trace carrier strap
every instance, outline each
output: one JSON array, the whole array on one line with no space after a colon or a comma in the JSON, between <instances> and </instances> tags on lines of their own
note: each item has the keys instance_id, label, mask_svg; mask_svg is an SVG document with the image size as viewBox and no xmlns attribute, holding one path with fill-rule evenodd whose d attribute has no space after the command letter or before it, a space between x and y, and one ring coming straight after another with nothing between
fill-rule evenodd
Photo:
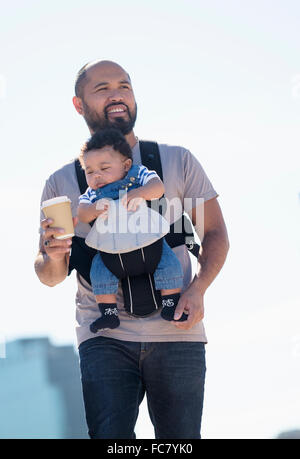
<instances>
[{"instance_id":1,"label":"carrier strap","mask_svg":"<svg viewBox=\"0 0 300 459\"><path fill-rule=\"evenodd\" d=\"M88 186L86 180L85 174L83 169L81 166L79 159L77 158L75 161L75 169L78 183L80 191L80 194L84 194Z\"/></svg>"},{"instance_id":2,"label":"carrier strap","mask_svg":"<svg viewBox=\"0 0 300 459\"><path fill-rule=\"evenodd\" d=\"M139 141L141 160L142 164L150 170L155 170L163 182L163 174L160 155L158 144L156 142L146 141Z\"/></svg>"}]
</instances>

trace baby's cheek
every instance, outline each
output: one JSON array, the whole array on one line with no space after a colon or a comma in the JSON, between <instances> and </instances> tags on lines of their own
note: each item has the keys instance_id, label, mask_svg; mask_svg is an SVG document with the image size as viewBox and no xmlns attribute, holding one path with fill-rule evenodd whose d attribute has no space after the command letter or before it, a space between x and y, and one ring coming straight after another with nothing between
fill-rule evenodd
<instances>
[{"instance_id":1,"label":"baby's cheek","mask_svg":"<svg viewBox=\"0 0 300 459\"><path fill-rule=\"evenodd\" d=\"M94 181L91 177L87 177L87 183L89 187L93 188L95 183L95 179Z\"/></svg>"}]
</instances>

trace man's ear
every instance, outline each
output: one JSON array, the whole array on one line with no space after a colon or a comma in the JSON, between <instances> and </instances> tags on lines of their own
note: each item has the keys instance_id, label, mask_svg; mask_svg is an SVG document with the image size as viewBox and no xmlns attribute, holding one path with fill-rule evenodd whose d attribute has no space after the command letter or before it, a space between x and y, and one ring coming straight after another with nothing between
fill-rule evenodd
<instances>
[{"instance_id":1,"label":"man's ear","mask_svg":"<svg viewBox=\"0 0 300 459\"><path fill-rule=\"evenodd\" d=\"M76 96L74 96L72 100L73 102L73 104L77 112L81 115L85 114L84 113L82 101L82 99Z\"/></svg>"}]
</instances>

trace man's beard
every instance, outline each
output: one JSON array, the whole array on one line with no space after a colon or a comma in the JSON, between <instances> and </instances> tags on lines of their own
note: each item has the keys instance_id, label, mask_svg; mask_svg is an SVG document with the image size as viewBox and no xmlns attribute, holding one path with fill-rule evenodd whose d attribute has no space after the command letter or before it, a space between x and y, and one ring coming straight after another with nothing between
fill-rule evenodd
<instances>
[{"instance_id":1,"label":"man's beard","mask_svg":"<svg viewBox=\"0 0 300 459\"><path fill-rule=\"evenodd\" d=\"M135 103L135 108L133 113L130 112L129 108L126 104L122 103L126 108L128 116L128 120L126 120L122 117L117 117L112 120L108 120L107 108L116 105L120 105L120 103L113 103L106 107L104 111L104 115L102 117L95 111L90 109L88 105L83 101L82 101L84 112L84 118L90 130L93 132L104 129L113 127L119 129L123 135L127 135L132 131L135 124L136 119L137 115L137 106Z\"/></svg>"}]
</instances>

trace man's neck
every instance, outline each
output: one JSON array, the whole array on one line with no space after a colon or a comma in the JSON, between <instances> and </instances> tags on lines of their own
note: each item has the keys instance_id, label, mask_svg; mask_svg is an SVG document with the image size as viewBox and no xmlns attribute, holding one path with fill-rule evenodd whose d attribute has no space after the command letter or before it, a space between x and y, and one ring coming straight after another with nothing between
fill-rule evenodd
<instances>
[{"instance_id":1,"label":"man's neck","mask_svg":"<svg viewBox=\"0 0 300 459\"><path fill-rule=\"evenodd\" d=\"M138 139L135 135L133 131L132 130L129 134L125 135L126 140L130 146L131 148L131 149L137 144L138 140ZM92 131L90 128L90 134L93 135L95 131Z\"/></svg>"},{"instance_id":2,"label":"man's neck","mask_svg":"<svg viewBox=\"0 0 300 459\"><path fill-rule=\"evenodd\" d=\"M124 137L126 138L126 139L131 148L131 149L137 144L138 140L133 131L132 131Z\"/></svg>"}]
</instances>

